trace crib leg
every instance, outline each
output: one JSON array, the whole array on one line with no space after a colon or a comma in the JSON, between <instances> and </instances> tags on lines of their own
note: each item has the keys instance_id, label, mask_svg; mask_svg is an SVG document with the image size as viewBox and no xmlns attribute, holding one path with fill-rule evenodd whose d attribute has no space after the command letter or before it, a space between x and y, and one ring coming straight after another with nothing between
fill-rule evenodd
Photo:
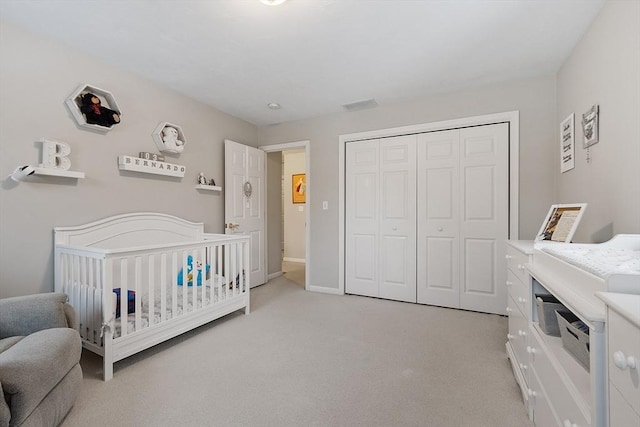
<instances>
[{"instance_id":1,"label":"crib leg","mask_svg":"<svg viewBox=\"0 0 640 427\"><path fill-rule=\"evenodd\" d=\"M245 315L251 314L250 313L250 301L248 296L246 299L245 311Z\"/></svg>"},{"instance_id":2,"label":"crib leg","mask_svg":"<svg viewBox=\"0 0 640 427\"><path fill-rule=\"evenodd\" d=\"M104 381L108 381L112 379L113 377L113 363L108 362L106 357L103 360Z\"/></svg>"}]
</instances>

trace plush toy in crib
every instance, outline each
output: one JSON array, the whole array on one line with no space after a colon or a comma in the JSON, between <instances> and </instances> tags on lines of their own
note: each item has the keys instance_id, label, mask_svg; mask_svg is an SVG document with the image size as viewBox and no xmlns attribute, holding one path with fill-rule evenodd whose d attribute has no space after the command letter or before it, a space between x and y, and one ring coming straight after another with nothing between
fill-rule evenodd
<instances>
[{"instance_id":1,"label":"plush toy in crib","mask_svg":"<svg viewBox=\"0 0 640 427\"><path fill-rule=\"evenodd\" d=\"M194 269L193 262L193 258L190 254L187 258L187 269L186 274L187 282L187 286L193 286ZM197 278L196 280L197 286L202 286L202 263L200 260L196 260L196 264L195 269L197 273ZM183 269L181 269L177 277L177 282L178 286L183 286ZM210 265L206 264L206 275L208 276L210 268Z\"/></svg>"},{"instance_id":2,"label":"plush toy in crib","mask_svg":"<svg viewBox=\"0 0 640 427\"><path fill-rule=\"evenodd\" d=\"M129 315L135 312L135 291L129 290L127 292L127 311ZM116 288L112 290L116 295L116 318L119 318L121 314L121 288Z\"/></svg>"}]
</instances>

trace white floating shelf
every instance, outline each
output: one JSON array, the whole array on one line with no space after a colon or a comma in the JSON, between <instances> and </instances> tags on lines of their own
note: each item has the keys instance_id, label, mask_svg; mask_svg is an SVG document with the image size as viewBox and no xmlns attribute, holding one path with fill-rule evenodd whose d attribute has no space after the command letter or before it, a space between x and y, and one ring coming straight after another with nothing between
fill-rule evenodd
<instances>
[{"instance_id":1,"label":"white floating shelf","mask_svg":"<svg viewBox=\"0 0 640 427\"><path fill-rule=\"evenodd\" d=\"M205 185L200 184L195 186L196 189L205 190L222 192L222 187L219 186Z\"/></svg>"},{"instance_id":2,"label":"white floating shelf","mask_svg":"<svg viewBox=\"0 0 640 427\"><path fill-rule=\"evenodd\" d=\"M81 97L87 93L92 93L98 97L101 101L102 106L115 111L121 118L122 115L114 97L111 93L107 91L88 84L82 84L64 101L67 107L79 126L104 132L110 131L113 127L99 125L95 124L87 123L87 120L80 107L81 103Z\"/></svg>"},{"instance_id":3,"label":"white floating shelf","mask_svg":"<svg viewBox=\"0 0 640 427\"><path fill-rule=\"evenodd\" d=\"M184 177L186 172L186 166L151 160L125 155L118 156L119 169L144 173L176 177Z\"/></svg>"},{"instance_id":4,"label":"white floating shelf","mask_svg":"<svg viewBox=\"0 0 640 427\"><path fill-rule=\"evenodd\" d=\"M61 169L51 168L35 167L35 175L44 175L62 177L81 179L85 178L85 173L83 172L65 170Z\"/></svg>"}]
</instances>

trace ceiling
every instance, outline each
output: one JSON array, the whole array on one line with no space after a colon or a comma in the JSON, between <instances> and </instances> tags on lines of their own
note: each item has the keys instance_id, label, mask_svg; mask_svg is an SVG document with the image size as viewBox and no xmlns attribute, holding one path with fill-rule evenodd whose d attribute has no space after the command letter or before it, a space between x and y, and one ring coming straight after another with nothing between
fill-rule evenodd
<instances>
[{"instance_id":1,"label":"ceiling","mask_svg":"<svg viewBox=\"0 0 640 427\"><path fill-rule=\"evenodd\" d=\"M553 74L558 70L603 5L603 0L290 0L279 6L267 6L256 0L28 0L0 0L0 18L92 54L104 62L151 80L259 126L284 122L345 111L342 105L373 98L381 105L510 80ZM273 101L283 107L277 111L266 107Z\"/></svg>"}]
</instances>

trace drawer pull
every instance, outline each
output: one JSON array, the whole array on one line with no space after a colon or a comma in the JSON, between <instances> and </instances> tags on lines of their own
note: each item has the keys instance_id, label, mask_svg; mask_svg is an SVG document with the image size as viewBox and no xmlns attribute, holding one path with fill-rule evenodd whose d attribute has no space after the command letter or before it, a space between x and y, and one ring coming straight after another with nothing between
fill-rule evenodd
<instances>
[{"instance_id":1,"label":"drawer pull","mask_svg":"<svg viewBox=\"0 0 640 427\"><path fill-rule=\"evenodd\" d=\"M532 390L533 389L529 389L528 388L527 393L530 397L536 397L537 395L536 391Z\"/></svg>"},{"instance_id":2,"label":"drawer pull","mask_svg":"<svg viewBox=\"0 0 640 427\"><path fill-rule=\"evenodd\" d=\"M524 304L526 301L526 299L522 297L518 297L518 300L519 302Z\"/></svg>"},{"instance_id":3,"label":"drawer pull","mask_svg":"<svg viewBox=\"0 0 640 427\"><path fill-rule=\"evenodd\" d=\"M568 419L563 421L563 427L577 427L577 424L573 423L569 420Z\"/></svg>"},{"instance_id":4,"label":"drawer pull","mask_svg":"<svg viewBox=\"0 0 640 427\"><path fill-rule=\"evenodd\" d=\"M508 307L507 306L506 311L507 313L511 313L513 310L512 308Z\"/></svg>"},{"instance_id":5,"label":"drawer pull","mask_svg":"<svg viewBox=\"0 0 640 427\"><path fill-rule=\"evenodd\" d=\"M505 254L505 258L508 260L512 259L512 256L507 254L506 256Z\"/></svg>"},{"instance_id":6,"label":"drawer pull","mask_svg":"<svg viewBox=\"0 0 640 427\"><path fill-rule=\"evenodd\" d=\"M622 351L617 351L613 353L614 363L620 370L624 370L628 367L631 369L636 369L637 363L634 357L630 356L626 357Z\"/></svg>"},{"instance_id":7,"label":"drawer pull","mask_svg":"<svg viewBox=\"0 0 640 427\"><path fill-rule=\"evenodd\" d=\"M536 353L536 349L530 346L527 346L526 349L527 353L530 354L534 354Z\"/></svg>"},{"instance_id":8,"label":"drawer pull","mask_svg":"<svg viewBox=\"0 0 640 427\"><path fill-rule=\"evenodd\" d=\"M522 337L526 336L527 334L526 332L522 330L518 330L518 335Z\"/></svg>"},{"instance_id":9,"label":"drawer pull","mask_svg":"<svg viewBox=\"0 0 640 427\"><path fill-rule=\"evenodd\" d=\"M523 264L518 264L517 268L522 271L524 271L525 268Z\"/></svg>"},{"instance_id":10,"label":"drawer pull","mask_svg":"<svg viewBox=\"0 0 640 427\"><path fill-rule=\"evenodd\" d=\"M513 285L514 284L510 281L506 281L506 286L507 286L509 287Z\"/></svg>"},{"instance_id":11,"label":"drawer pull","mask_svg":"<svg viewBox=\"0 0 640 427\"><path fill-rule=\"evenodd\" d=\"M528 366L522 363L519 364L521 370L527 370L528 368Z\"/></svg>"},{"instance_id":12,"label":"drawer pull","mask_svg":"<svg viewBox=\"0 0 640 427\"><path fill-rule=\"evenodd\" d=\"M512 340L514 337L515 336L511 334L507 334L507 336L508 340Z\"/></svg>"}]
</instances>

